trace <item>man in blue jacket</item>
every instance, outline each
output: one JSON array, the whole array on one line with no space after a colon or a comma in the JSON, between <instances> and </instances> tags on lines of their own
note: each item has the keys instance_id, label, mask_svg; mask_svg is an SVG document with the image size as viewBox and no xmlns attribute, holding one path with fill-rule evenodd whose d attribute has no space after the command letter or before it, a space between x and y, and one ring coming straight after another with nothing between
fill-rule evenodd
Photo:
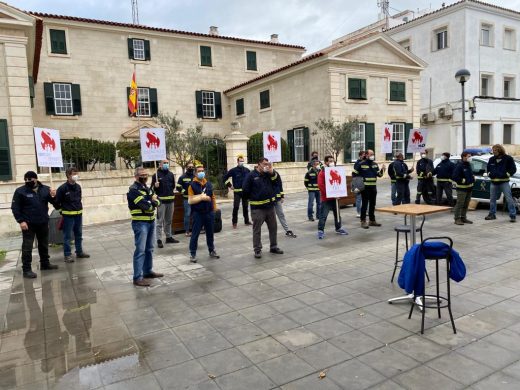
<instances>
[{"instance_id":1,"label":"man in blue jacket","mask_svg":"<svg viewBox=\"0 0 520 390\"><path fill-rule=\"evenodd\" d=\"M307 172L304 178L304 184L308 192L308 202L307 213L309 221L314 221L313 212L314 206L314 202L316 202L316 217L319 219L321 205L321 201L319 189L317 182L317 178L320 170L320 164L319 160L313 160L311 168Z\"/></svg>"},{"instance_id":2,"label":"man in blue jacket","mask_svg":"<svg viewBox=\"0 0 520 390\"><path fill-rule=\"evenodd\" d=\"M509 183L510 179L517 171L515 161L511 156L507 155L504 146L497 144L492 147L493 156L488 161L487 168L488 176L491 181L490 209L489 214L485 219L488 220L492 220L496 219L496 203L502 192L503 193L509 209L510 222L516 222L516 207L512 195L511 188Z\"/></svg>"},{"instance_id":3,"label":"man in blue jacket","mask_svg":"<svg viewBox=\"0 0 520 390\"><path fill-rule=\"evenodd\" d=\"M50 270L57 269L59 266L51 264L49 260L48 243L49 227L48 204L56 205L55 199L56 191L38 181L38 175L33 171L27 171L24 176L25 186L17 188L13 196L11 208L14 217L19 224L22 231L23 240L22 245L22 269L24 278L35 278L38 276L32 270L32 249L35 236L37 239L41 270Z\"/></svg>"},{"instance_id":4,"label":"man in blue jacket","mask_svg":"<svg viewBox=\"0 0 520 390\"><path fill-rule=\"evenodd\" d=\"M415 170L413 168L409 169L407 165L404 161L404 157L402 153L398 153L394 162L393 165L394 174L396 179L396 205L405 204L410 204L410 195L409 182L411 178L410 174Z\"/></svg>"},{"instance_id":5,"label":"man in blue jacket","mask_svg":"<svg viewBox=\"0 0 520 390\"><path fill-rule=\"evenodd\" d=\"M416 168L418 182L417 187L417 191L415 203L420 204L421 195L427 204L434 204L433 193L433 173L434 169L432 160L428 158L428 151L425 151L421 153L421 159L417 163L417 170Z\"/></svg>"},{"instance_id":6,"label":"man in blue jacket","mask_svg":"<svg viewBox=\"0 0 520 390\"><path fill-rule=\"evenodd\" d=\"M456 166L451 179L456 183L457 199L454 210L455 224L457 225L472 224L473 222L467 219L467 212L471 197L473 187L475 180L470 163L471 159L471 155L467 152L463 152L461 155L461 161Z\"/></svg>"},{"instance_id":7,"label":"man in blue jacket","mask_svg":"<svg viewBox=\"0 0 520 390\"><path fill-rule=\"evenodd\" d=\"M453 205L452 188L452 184L451 179L455 168L455 164L450 160L451 155L447 152L444 152L441 157L441 162L434 168L433 175L437 178L436 187L436 201L437 205L442 205L443 191L446 195L449 207Z\"/></svg>"},{"instance_id":8,"label":"man in blue jacket","mask_svg":"<svg viewBox=\"0 0 520 390\"><path fill-rule=\"evenodd\" d=\"M163 248L162 235L163 229L166 237L165 243L176 243L180 242L172 236L172 222L174 210L174 201L175 197L174 192L176 186L174 174L169 169L169 159L161 160L161 166L152 177L151 187L160 200L160 204L157 210L156 235L158 248Z\"/></svg>"},{"instance_id":9,"label":"man in blue jacket","mask_svg":"<svg viewBox=\"0 0 520 390\"><path fill-rule=\"evenodd\" d=\"M194 178L194 162L188 162L185 173L179 177L177 185L177 191L182 194L183 198L184 218L183 223L186 237L191 237L190 228L190 222L191 208L188 201L188 189L190 185Z\"/></svg>"},{"instance_id":10,"label":"man in blue jacket","mask_svg":"<svg viewBox=\"0 0 520 390\"><path fill-rule=\"evenodd\" d=\"M251 207L251 214L253 222L253 241L254 257L258 259L262 257L261 227L265 221L269 230L270 248L270 252L274 254L284 254L277 244L277 226L275 209L277 182L278 176L270 164L267 158L261 158L253 171L248 174L243 186L243 193L245 198L248 199Z\"/></svg>"},{"instance_id":11,"label":"man in blue jacket","mask_svg":"<svg viewBox=\"0 0 520 390\"><path fill-rule=\"evenodd\" d=\"M237 229L238 215L238 211L242 201L242 206L244 221L245 225L250 225L248 210L248 200L244 197L242 188L244 180L251 170L244 166L244 156L239 155L237 159L237 166L231 169L225 174L224 179L225 184L233 191L234 197L232 216L232 221L233 229Z\"/></svg>"}]
</instances>

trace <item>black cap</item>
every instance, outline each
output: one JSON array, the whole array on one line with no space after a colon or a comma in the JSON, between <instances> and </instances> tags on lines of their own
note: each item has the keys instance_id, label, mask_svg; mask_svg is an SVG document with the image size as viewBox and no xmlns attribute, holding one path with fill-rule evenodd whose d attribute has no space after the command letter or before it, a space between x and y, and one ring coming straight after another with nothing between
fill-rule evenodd
<instances>
[{"instance_id":1,"label":"black cap","mask_svg":"<svg viewBox=\"0 0 520 390\"><path fill-rule=\"evenodd\" d=\"M38 177L36 172L32 171L27 171L24 175L24 180L33 179L37 179Z\"/></svg>"}]
</instances>

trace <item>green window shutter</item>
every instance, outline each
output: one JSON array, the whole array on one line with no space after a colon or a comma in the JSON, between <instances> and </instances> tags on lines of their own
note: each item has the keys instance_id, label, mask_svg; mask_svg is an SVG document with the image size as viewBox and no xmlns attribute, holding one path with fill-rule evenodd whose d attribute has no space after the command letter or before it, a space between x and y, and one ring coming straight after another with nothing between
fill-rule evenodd
<instances>
[{"instance_id":1,"label":"green window shutter","mask_svg":"<svg viewBox=\"0 0 520 390\"><path fill-rule=\"evenodd\" d=\"M197 118L202 118L203 116L202 94L202 91L197 91L195 92L196 100L196 110Z\"/></svg>"},{"instance_id":2,"label":"green window shutter","mask_svg":"<svg viewBox=\"0 0 520 390\"><path fill-rule=\"evenodd\" d=\"M260 109L270 108L270 90L260 91Z\"/></svg>"},{"instance_id":3,"label":"green window shutter","mask_svg":"<svg viewBox=\"0 0 520 390\"><path fill-rule=\"evenodd\" d=\"M128 106L129 98L131 89L132 88L128 87L125 89L127 90L126 97L126 103L128 116L132 116L132 112L131 114L130 109Z\"/></svg>"},{"instance_id":4,"label":"green window shutter","mask_svg":"<svg viewBox=\"0 0 520 390\"><path fill-rule=\"evenodd\" d=\"M151 59L150 41L148 40L144 40L145 59L146 61L150 61Z\"/></svg>"},{"instance_id":5,"label":"green window shutter","mask_svg":"<svg viewBox=\"0 0 520 390\"><path fill-rule=\"evenodd\" d=\"M310 159L310 133L309 128L305 127L303 130L304 150L304 159Z\"/></svg>"},{"instance_id":6,"label":"green window shutter","mask_svg":"<svg viewBox=\"0 0 520 390\"><path fill-rule=\"evenodd\" d=\"M128 49L128 53L129 59L134 59L133 39L134 38L128 38L127 41Z\"/></svg>"},{"instance_id":7,"label":"green window shutter","mask_svg":"<svg viewBox=\"0 0 520 390\"><path fill-rule=\"evenodd\" d=\"M292 129L287 131L287 139L289 154L289 160L290 162L294 162L295 160L294 141L294 130Z\"/></svg>"},{"instance_id":8,"label":"green window shutter","mask_svg":"<svg viewBox=\"0 0 520 390\"><path fill-rule=\"evenodd\" d=\"M201 66L206 66L211 67L212 65L211 47L207 46L200 46L200 56Z\"/></svg>"},{"instance_id":9,"label":"green window shutter","mask_svg":"<svg viewBox=\"0 0 520 390\"><path fill-rule=\"evenodd\" d=\"M9 138L8 133L7 121L4 119L0 119L0 180L8 181L12 179L12 174L10 156Z\"/></svg>"},{"instance_id":10,"label":"green window shutter","mask_svg":"<svg viewBox=\"0 0 520 390\"><path fill-rule=\"evenodd\" d=\"M150 116L153 117L157 117L159 112L158 108L158 104L157 89L155 88L149 88L150 108Z\"/></svg>"},{"instance_id":11,"label":"green window shutter","mask_svg":"<svg viewBox=\"0 0 520 390\"><path fill-rule=\"evenodd\" d=\"M51 51L52 53L59 54L67 54L66 39L65 30L60 30L50 29Z\"/></svg>"},{"instance_id":12,"label":"green window shutter","mask_svg":"<svg viewBox=\"0 0 520 390\"><path fill-rule=\"evenodd\" d=\"M71 91L73 110L73 115L81 115L82 113L81 98L80 89L80 85L76 84L72 84L71 87Z\"/></svg>"},{"instance_id":13,"label":"green window shutter","mask_svg":"<svg viewBox=\"0 0 520 390\"><path fill-rule=\"evenodd\" d=\"M408 153L407 151L409 136L411 129L413 128L413 124L411 123L406 123L405 126L405 131L404 148L406 152L405 155L405 159L412 159L413 157L413 153Z\"/></svg>"},{"instance_id":14,"label":"green window shutter","mask_svg":"<svg viewBox=\"0 0 520 390\"><path fill-rule=\"evenodd\" d=\"M351 142L347 142L345 146L344 147L344 151L343 162L346 163L351 163L352 144Z\"/></svg>"},{"instance_id":15,"label":"green window shutter","mask_svg":"<svg viewBox=\"0 0 520 390\"><path fill-rule=\"evenodd\" d=\"M391 81L390 84L390 101L399 101L403 102L406 101L406 83L402 82L397 82Z\"/></svg>"},{"instance_id":16,"label":"green window shutter","mask_svg":"<svg viewBox=\"0 0 520 390\"><path fill-rule=\"evenodd\" d=\"M53 88L53 84L51 83L44 83L44 94L45 98L46 114L49 115L55 115L54 93Z\"/></svg>"},{"instance_id":17,"label":"green window shutter","mask_svg":"<svg viewBox=\"0 0 520 390\"><path fill-rule=\"evenodd\" d=\"M221 100L222 100L220 92L214 92L215 110L215 114L216 118L222 118L222 104Z\"/></svg>"},{"instance_id":18,"label":"green window shutter","mask_svg":"<svg viewBox=\"0 0 520 390\"><path fill-rule=\"evenodd\" d=\"M366 81L365 79L361 79L360 82L360 99L366 100L367 99L366 86Z\"/></svg>"},{"instance_id":19,"label":"green window shutter","mask_svg":"<svg viewBox=\"0 0 520 390\"><path fill-rule=\"evenodd\" d=\"M257 69L257 63L256 52L252 51L248 51L246 52L247 62L247 70L256 71Z\"/></svg>"},{"instance_id":20,"label":"green window shutter","mask_svg":"<svg viewBox=\"0 0 520 390\"><path fill-rule=\"evenodd\" d=\"M244 108L244 99L242 98L236 100L236 116L239 116L244 114L245 113Z\"/></svg>"},{"instance_id":21,"label":"green window shutter","mask_svg":"<svg viewBox=\"0 0 520 390\"><path fill-rule=\"evenodd\" d=\"M348 81L348 98L351 99L365 100L367 99L366 88L366 80L364 79L349 78Z\"/></svg>"},{"instance_id":22,"label":"green window shutter","mask_svg":"<svg viewBox=\"0 0 520 390\"><path fill-rule=\"evenodd\" d=\"M31 108L35 107L34 106L35 91L34 88L34 81L32 76L28 76L28 81L30 94L30 98Z\"/></svg>"},{"instance_id":23,"label":"green window shutter","mask_svg":"<svg viewBox=\"0 0 520 390\"><path fill-rule=\"evenodd\" d=\"M374 153L376 152L375 147L375 124L373 123L366 123L365 126L365 148L366 150L370 149L374 151Z\"/></svg>"}]
</instances>

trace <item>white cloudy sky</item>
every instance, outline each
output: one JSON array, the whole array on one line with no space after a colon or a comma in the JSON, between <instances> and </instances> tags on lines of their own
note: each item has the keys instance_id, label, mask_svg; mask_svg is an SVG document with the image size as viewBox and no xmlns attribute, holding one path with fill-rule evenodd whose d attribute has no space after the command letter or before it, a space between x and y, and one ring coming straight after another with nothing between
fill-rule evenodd
<instances>
[{"instance_id":1,"label":"white cloudy sky","mask_svg":"<svg viewBox=\"0 0 520 390\"><path fill-rule=\"evenodd\" d=\"M271 33L278 33L281 42L302 45L310 52L321 48L329 44L331 40L377 20L378 11L377 0L195 0L139 0L140 23L144 25L207 33L210 25L218 26L221 35L235 36L252 39L268 40ZM131 0L2 0L19 8L27 10L123 22L132 22ZM391 13L408 9L416 10L440 8L443 2L450 5L454 1L438 0L390 0ZM520 0L492 0L493 4L520 11Z\"/></svg>"}]
</instances>

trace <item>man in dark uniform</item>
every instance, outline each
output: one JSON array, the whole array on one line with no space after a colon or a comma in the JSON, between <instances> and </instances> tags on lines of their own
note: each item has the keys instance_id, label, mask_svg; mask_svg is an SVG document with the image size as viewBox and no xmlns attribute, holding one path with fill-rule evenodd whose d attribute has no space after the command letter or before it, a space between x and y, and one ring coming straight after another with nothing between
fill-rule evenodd
<instances>
[{"instance_id":1,"label":"man in dark uniform","mask_svg":"<svg viewBox=\"0 0 520 390\"><path fill-rule=\"evenodd\" d=\"M172 222L174 211L174 201L175 197L174 192L176 186L174 174L169 169L169 160L166 159L161 162L161 166L152 177L151 187L158 197L160 204L157 210L156 235L158 248L163 248L162 235L163 229L166 237L165 243L176 243L180 242L172 236Z\"/></svg>"},{"instance_id":2,"label":"man in dark uniform","mask_svg":"<svg viewBox=\"0 0 520 390\"><path fill-rule=\"evenodd\" d=\"M181 193L183 197L184 217L183 223L186 237L191 236L190 229L190 222L191 208L188 201L188 189L190 185L194 178L194 166L193 162L188 162L185 173L179 177L177 185L177 191Z\"/></svg>"},{"instance_id":3,"label":"man in dark uniform","mask_svg":"<svg viewBox=\"0 0 520 390\"><path fill-rule=\"evenodd\" d=\"M428 158L428 151L421 152L421 159L417 163L417 177L418 181L416 199L415 203L420 205L420 201L421 195L427 204L434 204L433 195L434 188L433 179L433 173L434 169L432 160Z\"/></svg>"},{"instance_id":4,"label":"man in dark uniform","mask_svg":"<svg viewBox=\"0 0 520 390\"><path fill-rule=\"evenodd\" d=\"M245 225L250 225L248 210L248 200L244 197L242 188L244 180L251 170L244 166L244 156L239 155L237 159L237 166L231 169L225 174L224 179L225 184L234 192L234 198L232 216L232 224L234 229L237 229L238 215L238 211L242 201L243 216Z\"/></svg>"},{"instance_id":5,"label":"man in dark uniform","mask_svg":"<svg viewBox=\"0 0 520 390\"><path fill-rule=\"evenodd\" d=\"M55 200L56 191L44 185L37 180L37 174L33 171L27 171L24 176L25 185L16 189L13 196L11 209L15 219L19 224L22 231L23 238L22 249L22 265L23 277L28 278L35 278L38 276L32 270L32 248L36 236L38 243L38 251L40 259L40 270L52 270L59 267L50 263L48 249L49 222L48 209L48 204L56 205Z\"/></svg>"},{"instance_id":6,"label":"man in dark uniform","mask_svg":"<svg viewBox=\"0 0 520 390\"><path fill-rule=\"evenodd\" d=\"M411 178L410 174L415 170L413 168L409 169L407 165L404 161L404 157L402 153L398 153L394 162L393 165L394 174L396 179L396 205L405 204L410 204L410 195L409 182Z\"/></svg>"}]
</instances>

